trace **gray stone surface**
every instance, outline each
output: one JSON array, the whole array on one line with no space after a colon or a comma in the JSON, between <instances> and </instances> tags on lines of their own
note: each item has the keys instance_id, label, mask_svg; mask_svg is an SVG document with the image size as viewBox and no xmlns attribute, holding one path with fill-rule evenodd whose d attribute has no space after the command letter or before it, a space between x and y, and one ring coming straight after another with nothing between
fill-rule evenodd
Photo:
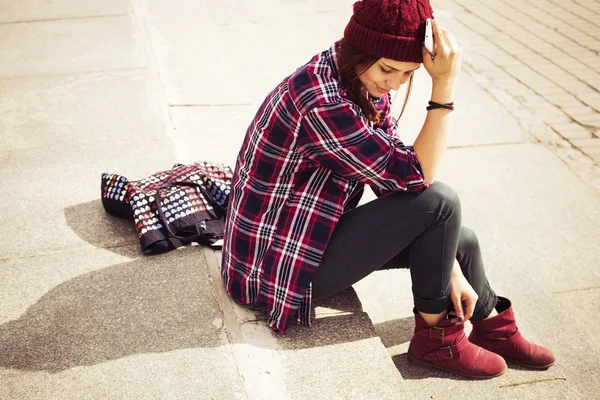
<instances>
[{"instance_id":1,"label":"gray stone surface","mask_svg":"<svg viewBox=\"0 0 600 400\"><path fill-rule=\"evenodd\" d=\"M98 71L142 67L147 63L139 35L135 29L130 15L112 17L46 21L30 23L0 24L0 52L3 56L3 61L0 65L0 76L17 76L43 74L55 74Z\"/></svg>"},{"instance_id":2,"label":"gray stone surface","mask_svg":"<svg viewBox=\"0 0 600 400\"><path fill-rule=\"evenodd\" d=\"M562 309L567 313L578 319L585 321L593 317L600 308L600 288L594 288L596 289L580 290L575 290L567 292L554 293L554 297L559 303ZM596 341L596 343L600 343L600 330L590 329L587 332L591 339Z\"/></svg>"},{"instance_id":3,"label":"gray stone surface","mask_svg":"<svg viewBox=\"0 0 600 400\"><path fill-rule=\"evenodd\" d=\"M240 1L228 1L218 4L209 2L198 4L179 0L173 8L166 9L166 3L151 0L148 4L148 28L153 46L157 52L157 56L168 99L170 104L210 104L214 105L241 104L260 104L268 92L286 76L307 62L313 55L331 45L332 41L340 37L341 32L333 33L328 26L314 23L314 11L308 4L267 1L261 3L261 7L251 7ZM195 29L198 23L205 23L210 29L201 30ZM236 8L233 18L224 10ZM261 46L246 46L241 43L261 43ZM305 34L310 29L311 35Z\"/></svg>"},{"instance_id":4,"label":"gray stone surface","mask_svg":"<svg viewBox=\"0 0 600 400\"><path fill-rule=\"evenodd\" d=\"M0 241L1 259L47 251L53 251L91 243L102 245L133 243L137 240L131 223L126 224L106 214L99 203L101 174L105 172L122 174L132 180L140 179L159 170L169 169L176 161L171 141L165 135L156 87L149 82L150 76L146 70L100 74L72 75L0 79L0 109L3 116L0 125L3 133L0 139L0 179L3 183L4 195L0 201L3 209L10 210L0 222L3 230L12 232L11 236L3 235Z\"/></svg>"},{"instance_id":5,"label":"gray stone surface","mask_svg":"<svg viewBox=\"0 0 600 400\"><path fill-rule=\"evenodd\" d=\"M209 160L215 162L222 162L233 167L246 131L259 106L218 106L196 107L171 107L171 113L177 137L189 150L183 159L189 158L189 161L198 160Z\"/></svg>"},{"instance_id":6,"label":"gray stone surface","mask_svg":"<svg viewBox=\"0 0 600 400\"><path fill-rule=\"evenodd\" d=\"M455 109L453 118L452 133L449 140L449 147L459 147L492 144L509 143L518 143L522 142L521 128L511 115L487 93L479 89L474 80L467 74L463 72L460 76L456 88ZM403 141L408 144L412 144L420 131L426 116L426 107L431 97L431 79L422 66L415 74L413 89L404 114L398 124L398 130ZM399 115L404 98L404 92L400 91L394 105L395 115Z\"/></svg>"},{"instance_id":7,"label":"gray stone surface","mask_svg":"<svg viewBox=\"0 0 600 400\"><path fill-rule=\"evenodd\" d=\"M14 78L0 77L0 91L4 94L0 99L0 110L3 116L1 123L3 134L0 138L0 146L5 157L7 151L27 149L43 149L56 154L62 149L67 150L60 156L72 158L75 164L94 156L98 159L93 161L100 163L114 154L120 158L128 152L134 154L153 152L154 148L145 149L143 145L165 146L164 124L159 105L158 87L151 82L152 75L147 70L141 70L52 76L33 76ZM169 154L171 149L165 148L164 153Z\"/></svg>"},{"instance_id":8,"label":"gray stone surface","mask_svg":"<svg viewBox=\"0 0 600 400\"><path fill-rule=\"evenodd\" d=\"M21 299L13 294L4 298L2 304L20 302L13 312L3 316L4 321L0 327L0 379L3 383L0 393L12 399L87 398L160 398L171 399L192 398L239 399L245 398L219 308L200 248L194 247L155 257L142 257L132 248L117 256L105 250L89 251L73 255L66 262L64 255L8 262L3 265L2 294L10 283L39 282L44 288Z\"/></svg>"},{"instance_id":9,"label":"gray stone surface","mask_svg":"<svg viewBox=\"0 0 600 400\"><path fill-rule=\"evenodd\" d=\"M0 294L0 323L4 324L12 320L17 320L39 301L46 294L64 282L70 281L81 276L105 269L114 265L124 264L141 257L141 253L137 245L131 245L107 249L98 249L91 246L66 253L58 253L18 259L0 261L0 280L2 287Z\"/></svg>"},{"instance_id":10,"label":"gray stone surface","mask_svg":"<svg viewBox=\"0 0 600 400\"><path fill-rule=\"evenodd\" d=\"M523 399L540 400L553 399L576 400L584 398L580 396L580 394L573 390L572 386L566 384L564 380L556 379L558 380L545 381L521 385L509 386L503 388L504 399Z\"/></svg>"},{"instance_id":11,"label":"gray stone surface","mask_svg":"<svg viewBox=\"0 0 600 400\"><path fill-rule=\"evenodd\" d=\"M549 291L560 291L600 286L600 254L597 240L600 234L600 195L573 174L549 151L541 146L526 144L513 146L496 146L492 148L453 150L447 153L440 179L455 188L461 197L464 224L477 232L486 254L503 254L503 262L488 262L488 267L493 277L501 281L514 271L526 270L532 274L536 282Z\"/></svg>"},{"instance_id":12,"label":"gray stone surface","mask_svg":"<svg viewBox=\"0 0 600 400\"><path fill-rule=\"evenodd\" d=\"M377 337L357 341L337 343L333 346L316 347L289 352L282 356L283 360L283 365L287 373L286 385L291 388L302 388L291 392L290 398L299 400L308 398L321 400L336 399L392 399L396 398L409 399L414 398L394 367L386 351L382 348L381 343ZM351 320L346 324L351 331L355 331L357 325L362 325L361 320Z\"/></svg>"},{"instance_id":13,"label":"gray stone surface","mask_svg":"<svg viewBox=\"0 0 600 400\"><path fill-rule=\"evenodd\" d=\"M367 399L412 398L410 393L377 336L368 315L361 310L356 295L353 291L346 291L323 303L317 303L316 316L311 327L292 326L284 336L276 336L280 349L276 352L285 375L284 380L289 399Z\"/></svg>"},{"instance_id":14,"label":"gray stone surface","mask_svg":"<svg viewBox=\"0 0 600 400\"><path fill-rule=\"evenodd\" d=\"M24 21L44 20L66 18L72 18L124 14L128 13L131 9L130 3L117 0L111 0L107 1L99 0L90 0L83 2L74 2L66 3L60 0L26 0L17 2L9 0L0 0L0 7L1 12L0 17L0 23Z\"/></svg>"}]
</instances>

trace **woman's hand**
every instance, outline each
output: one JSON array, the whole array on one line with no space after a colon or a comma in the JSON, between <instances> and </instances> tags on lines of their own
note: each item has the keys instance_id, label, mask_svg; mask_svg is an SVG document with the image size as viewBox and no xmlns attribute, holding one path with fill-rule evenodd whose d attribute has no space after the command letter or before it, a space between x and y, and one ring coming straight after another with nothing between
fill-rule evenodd
<instances>
[{"instance_id":1,"label":"woman's hand","mask_svg":"<svg viewBox=\"0 0 600 400\"><path fill-rule=\"evenodd\" d=\"M452 272L450 284L450 296L455 309L456 317L451 319L451 323L459 324L471 318L473 314L476 303L478 299L478 295L473 289L464 276L458 264L456 262ZM463 302L464 304L464 310L463 307Z\"/></svg>"},{"instance_id":2,"label":"woman's hand","mask_svg":"<svg viewBox=\"0 0 600 400\"><path fill-rule=\"evenodd\" d=\"M461 51L453 35L439 24L436 19L432 19L432 28L434 40L435 51L435 55L434 59L423 46L423 63L425 68L431 77L434 83L454 83L460 70L461 64Z\"/></svg>"}]
</instances>

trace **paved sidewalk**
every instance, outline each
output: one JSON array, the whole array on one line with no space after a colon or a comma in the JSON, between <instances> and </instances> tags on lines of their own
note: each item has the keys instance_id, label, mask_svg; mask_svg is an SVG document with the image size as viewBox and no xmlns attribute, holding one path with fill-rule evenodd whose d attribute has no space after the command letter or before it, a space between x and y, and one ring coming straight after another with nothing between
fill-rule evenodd
<instances>
[{"instance_id":1,"label":"paved sidewalk","mask_svg":"<svg viewBox=\"0 0 600 400\"><path fill-rule=\"evenodd\" d=\"M531 135L531 139L552 148L556 154L586 181L600 190L600 2L593 0L504 0L500 1L486 0L434 0L439 17L459 38L464 49L466 70L508 110Z\"/></svg>"},{"instance_id":2,"label":"paved sidewalk","mask_svg":"<svg viewBox=\"0 0 600 400\"><path fill-rule=\"evenodd\" d=\"M454 127L441 178L461 195L464 223L478 233L492 287L513 300L523 334L555 350L557 365L547 371L528 371L512 365L503 377L486 381L470 381L408 364L405 354L413 329L410 281L407 271L379 271L341 294L315 303L315 324L310 328L295 326L284 336L271 333L262 312L234 304L224 291L219 274L220 252L195 246L153 257L142 256L132 223L106 215L99 200L100 173L114 171L135 180L179 162L209 160L233 164L248 123L271 86L341 36L354 0L201 0L92 0L74 3L63 0L0 1L0 177L4 190L0 233L0 399L221 399L446 399L449 393L462 399L596 399L600 385L600 335L588 325L600 305L600 189L597 152L598 134L598 2L509 2L436 0L437 17L455 33L464 49L465 62L457 92ZM431 82L422 68L416 75L415 88L399 127L404 142L411 143L423 122Z\"/></svg>"}]
</instances>

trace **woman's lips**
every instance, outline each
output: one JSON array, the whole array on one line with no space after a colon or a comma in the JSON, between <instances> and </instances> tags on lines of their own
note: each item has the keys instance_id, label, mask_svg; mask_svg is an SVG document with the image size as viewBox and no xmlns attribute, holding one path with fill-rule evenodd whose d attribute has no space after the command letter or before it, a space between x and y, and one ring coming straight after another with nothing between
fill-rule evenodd
<instances>
[{"instance_id":1,"label":"woman's lips","mask_svg":"<svg viewBox=\"0 0 600 400\"><path fill-rule=\"evenodd\" d=\"M390 90L385 90L380 87L377 85L376 84L377 89L383 94L386 94L390 92Z\"/></svg>"}]
</instances>

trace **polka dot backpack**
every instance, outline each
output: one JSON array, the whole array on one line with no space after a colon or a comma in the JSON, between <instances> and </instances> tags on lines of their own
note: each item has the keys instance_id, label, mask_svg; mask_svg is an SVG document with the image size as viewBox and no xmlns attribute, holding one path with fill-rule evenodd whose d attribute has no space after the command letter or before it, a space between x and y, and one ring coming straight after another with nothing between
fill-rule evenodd
<instances>
[{"instance_id":1,"label":"polka dot backpack","mask_svg":"<svg viewBox=\"0 0 600 400\"><path fill-rule=\"evenodd\" d=\"M103 206L107 212L120 217L130 219L135 222L142 250L146 254L162 253L195 242L200 244L214 246L222 239L227 206L231 189L232 171L230 167L220 163L199 162L189 165L177 164L170 170L158 172L142 180L132 181L118 174L102 174L101 190Z\"/></svg>"}]
</instances>

